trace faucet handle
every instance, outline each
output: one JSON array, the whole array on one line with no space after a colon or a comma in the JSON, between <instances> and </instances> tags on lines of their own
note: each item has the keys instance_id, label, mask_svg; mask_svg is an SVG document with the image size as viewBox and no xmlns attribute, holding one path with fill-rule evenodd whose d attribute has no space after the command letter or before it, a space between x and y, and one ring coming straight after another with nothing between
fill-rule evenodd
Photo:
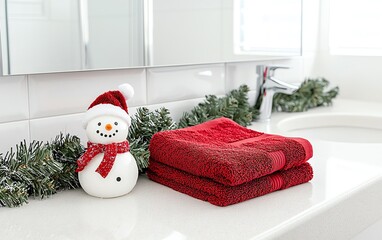
<instances>
[{"instance_id":1,"label":"faucet handle","mask_svg":"<svg viewBox=\"0 0 382 240\"><path fill-rule=\"evenodd\" d=\"M268 71L267 76L269 77L273 77L276 70L279 69L289 69L289 67L285 66L268 66L267 69L268 67Z\"/></svg>"}]
</instances>

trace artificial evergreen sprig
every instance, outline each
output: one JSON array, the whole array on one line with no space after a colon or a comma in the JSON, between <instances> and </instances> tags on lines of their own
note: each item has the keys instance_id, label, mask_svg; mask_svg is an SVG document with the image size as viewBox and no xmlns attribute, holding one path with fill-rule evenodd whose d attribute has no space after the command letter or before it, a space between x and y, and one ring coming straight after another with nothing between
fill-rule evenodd
<instances>
[{"instance_id":1,"label":"artificial evergreen sprig","mask_svg":"<svg viewBox=\"0 0 382 240\"><path fill-rule=\"evenodd\" d=\"M48 146L51 151L53 155L54 160L62 164L62 170L58 174L51 176L55 181L56 188L61 190L64 189L73 189L81 187L78 180L78 175L74 172L77 167L77 161L84 151L84 146L82 145L79 137L70 135L63 135L62 133L56 137Z\"/></svg>"},{"instance_id":2,"label":"artificial evergreen sprig","mask_svg":"<svg viewBox=\"0 0 382 240\"><path fill-rule=\"evenodd\" d=\"M30 196L38 198L45 198L55 193L60 190L65 189L75 188L79 187L77 175L75 172L76 162L72 159L77 159L82 153L84 149L81 145L78 137L60 134L55 140L50 143L44 143L40 141L32 141L29 145L24 141L17 145L14 153L12 149L4 156L0 155L0 206L15 207L27 203Z\"/></svg>"},{"instance_id":3,"label":"artificial evergreen sprig","mask_svg":"<svg viewBox=\"0 0 382 240\"><path fill-rule=\"evenodd\" d=\"M23 204L28 202L28 194L26 185L24 183L18 182L6 177L2 177L0 180L0 207L4 206L9 207L15 207L23 205Z\"/></svg>"},{"instance_id":4,"label":"artificial evergreen sprig","mask_svg":"<svg viewBox=\"0 0 382 240\"><path fill-rule=\"evenodd\" d=\"M248 86L246 85L242 85L237 89L232 90L229 94L230 95L238 101L238 106L231 118L234 121L243 126L247 126L251 124L252 121L256 118L259 113L251 107L248 101L248 93L250 90Z\"/></svg>"},{"instance_id":5,"label":"artificial evergreen sprig","mask_svg":"<svg viewBox=\"0 0 382 240\"><path fill-rule=\"evenodd\" d=\"M249 88L247 85L243 85L239 87L239 89L230 91L226 96L219 98L214 95L208 95L204 101L205 102L200 103L189 112L185 112L179 121L178 126L179 128L183 128L188 126L192 126L217 118L222 117L226 117L231 119L243 126L248 126L252 120L253 114L251 111L248 101L248 96Z\"/></svg>"},{"instance_id":6,"label":"artificial evergreen sprig","mask_svg":"<svg viewBox=\"0 0 382 240\"><path fill-rule=\"evenodd\" d=\"M151 138L153 134L160 131L174 129L176 128L176 124L170 116L169 110L165 108L162 108L152 111L144 107L137 109L137 113L132 117L130 129L129 128L128 140L130 144L130 151L136 160L138 167L140 173L144 173L148 166L149 153L148 149Z\"/></svg>"},{"instance_id":7,"label":"artificial evergreen sprig","mask_svg":"<svg viewBox=\"0 0 382 240\"><path fill-rule=\"evenodd\" d=\"M339 87L335 87L327 91L325 90L329 85L329 81L323 78L316 79L307 79L303 82L298 90L294 94L290 95L279 93L275 94L273 101L273 111L292 112L299 112L306 111L311 108L322 106L327 106L332 103L332 99L336 97L339 91Z\"/></svg>"}]
</instances>

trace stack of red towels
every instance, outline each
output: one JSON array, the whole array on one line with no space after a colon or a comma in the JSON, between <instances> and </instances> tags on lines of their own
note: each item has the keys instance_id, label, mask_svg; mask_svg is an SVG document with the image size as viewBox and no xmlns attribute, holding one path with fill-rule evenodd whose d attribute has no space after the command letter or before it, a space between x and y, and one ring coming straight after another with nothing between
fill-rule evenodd
<instances>
[{"instance_id":1,"label":"stack of red towels","mask_svg":"<svg viewBox=\"0 0 382 240\"><path fill-rule=\"evenodd\" d=\"M312 146L307 140L300 138L291 138L258 132L241 126L228 118L219 118L201 124L183 129L164 131L155 134L150 143L150 159L147 174L150 179L178 191L219 206L225 206L237 203L272 192L307 182L313 178L313 171L307 160L311 158L313 153Z\"/></svg>"}]
</instances>

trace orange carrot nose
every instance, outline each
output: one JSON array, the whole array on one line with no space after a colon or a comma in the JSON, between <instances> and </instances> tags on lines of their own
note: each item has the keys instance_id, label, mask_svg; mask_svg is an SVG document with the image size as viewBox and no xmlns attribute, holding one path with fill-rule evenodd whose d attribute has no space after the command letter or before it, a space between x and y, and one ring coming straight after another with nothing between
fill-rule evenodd
<instances>
[{"instance_id":1,"label":"orange carrot nose","mask_svg":"<svg viewBox=\"0 0 382 240\"><path fill-rule=\"evenodd\" d=\"M105 127L106 130L108 131L112 130L112 125L110 124L106 124Z\"/></svg>"}]
</instances>

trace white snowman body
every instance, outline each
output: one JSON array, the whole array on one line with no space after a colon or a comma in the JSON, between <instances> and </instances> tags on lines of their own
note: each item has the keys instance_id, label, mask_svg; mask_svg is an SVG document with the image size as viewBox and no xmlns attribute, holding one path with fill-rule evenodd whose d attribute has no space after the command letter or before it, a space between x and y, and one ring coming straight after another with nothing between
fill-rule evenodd
<instances>
[{"instance_id":1,"label":"white snowman body","mask_svg":"<svg viewBox=\"0 0 382 240\"><path fill-rule=\"evenodd\" d=\"M138 176L138 168L135 160L129 151L122 153L117 153L114 163L108 175L104 178L96 171L103 159L105 153L101 153L92 158L92 159L83 170L78 173L79 181L84 191L90 195L103 198L110 198L124 195L130 192L136 184ZM126 141L129 126L127 122L119 117L108 115L94 117L87 123L86 130L86 134L90 142L98 144L108 144Z\"/></svg>"}]
</instances>

